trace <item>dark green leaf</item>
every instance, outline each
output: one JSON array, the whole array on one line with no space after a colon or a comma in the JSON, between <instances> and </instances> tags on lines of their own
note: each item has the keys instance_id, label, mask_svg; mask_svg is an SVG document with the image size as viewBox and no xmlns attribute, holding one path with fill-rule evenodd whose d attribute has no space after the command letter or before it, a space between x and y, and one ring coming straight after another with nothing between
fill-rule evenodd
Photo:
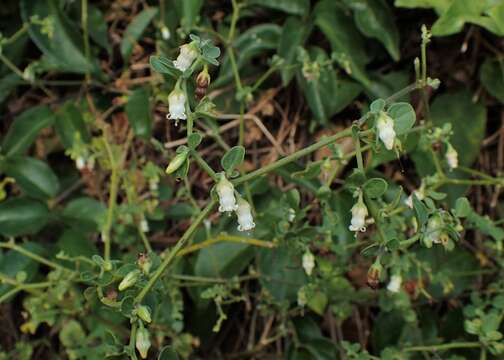
<instances>
[{"instance_id":1,"label":"dark green leaf","mask_svg":"<svg viewBox=\"0 0 504 360\"><path fill-rule=\"evenodd\" d=\"M413 205L415 213L419 226L423 226L427 222L428 218L427 208L425 206L416 196L416 195L412 194L412 197Z\"/></svg>"},{"instance_id":2,"label":"dark green leaf","mask_svg":"<svg viewBox=\"0 0 504 360\"><path fill-rule=\"evenodd\" d=\"M65 230L58 240L58 248L66 254L70 256L84 256L89 258L94 255L98 253L98 251L96 247L90 238L80 231L73 229L68 229L70 230Z\"/></svg>"},{"instance_id":3,"label":"dark green leaf","mask_svg":"<svg viewBox=\"0 0 504 360\"><path fill-rule=\"evenodd\" d=\"M302 46L307 36L311 30L312 25L301 21L296 17L293 16L288 18L283 24L281 36L278 44L277 53L283 60L281 72L282 82L284 86L287 86L295 74L296 70L293 66L296 62L298 47Z\"/></svg>"},{"instance_id":4,"label":"dark green leaf","mask_svg":"<svg viewBox=\"0 0 504 360\"><path fill-rule=\"evenodd\" d=\"M222 168L227 172L225 173L230 173L237 167L242 164L245 154L245 150L243 146L235 146L227 151L225 155L221 158L221 164Z\"/></svg>"},{"instance_id":5,"label":"dark green leaf","mask_svg":"<svg viewBox=\"0 0 504 360\"><path fill-rule=\"evenodd\" d=\"M132 92L132 93L129 97L125 108L129 123L136 135L145 139L150 139L152 132L152 121L149 96L149 91L145 88L138 88Z\"/></svg>"},{"instance_id":6,"label":"dark green leaf","mask_svg":"<svg viewBox=\"0 0 504 360\"><path fill-rule=\"evenodd\" d=\"M456 216L460 218L464 218L468 216L471 213L472 209L470 204L467 198L466 197L462 197L458 199L457 200L455 204L455 212Z\"/></svg>"},{"instance_id":7,"label":"dark green leaf","mask_svg":"<svg viewBox=\"0 0 504 360\"><path fill-rule=\"evenodd\" d=\"M105 49L110 53L111 51L111 47L108 38L108 30L106 22L103 13L95 6L88 4L88 28L89 34L92 40Z\"/></svg>"},{"instance_id":8,"label":"dark green leaf","mask_svg":"<svg viewBox=\"0 0 504 360\"><path fill-rule=\"evenodd\" d=\"M202 140L202 136L200 133L196 132L195 132L188 136L187 144L188 143L189 148L194 149L200 144Z\"/></svg>"},{"instance_id":9,"label":"dark green leaf","mask_svg":"<svg viewBox=\"0 0 504 360\"><path fill-rule=\"evenodd\" d=\"M64 221L86 231L96 231L105 217L106 209L105 205L95 199L87 197L80 197L72 200L68 203L62 212L62 216Z\"/></svg>"},{"instance_id":10,"label":"dark green leaf","mask_svg":"<svg viewBox=\"0 0 504 360\"><path fill-rule=\"evenodd\" d=\"M267 0L249 0L248 4L260 6L277 10L285 12L290 14L303 16L308 14L310 7L310 0L277 0L273 1Z\"/></svg>"},{"instance_id":11,"label":"dark green leaf","mask_svg":"<svg viewBox=\"0 0 504 360\"><path fill-rule=\"evenodd\" d=\"M144 10L136 16L126 29L124 33L120 48L121 54L125 62L127 62L132 52L134 46L138 40L152 20L158 13L158 9L155 7L151 7Z\"/></svg>"},{"instance_id":12,"label":"dark green leaf","mask_svg":"<svg viewBox=\"0 0 504 360\"><path fill-rule=\"evenodd\" d=\"M12 198L0 203L0 234L7 236L13 237L22 235L33 234L37 232L46 225L49 220L49 210L47 206L39 201L23 198Z\"/></svg>"},{"instance_id":13,"label":"dark green leaf","mask_svg":"<svg viewBox=\"0 0 504 360\"><path fill-rule=\"evenodd\" d=\"M167 74L171 76L176 78L180 76L182 72L174 67L173 62L170 60L162 56L151 56L149 60L151 66L155 71L163 74Z\"/></svg>"},{"instance_id":14,"label":"dark green leaf","mask_svg":"<svg viewBox=\"0 0 504 360\"><path fill-rule=\"evenodd\" d=\"M393 103L389 108L387 112L391 117L394 121L394 129L397 135L401 135L405 133L412 128L415 123L416 119L416 115L414 110L412 106L408 103Z\"/></svg>"},{"instance_id":15,"label":"dark green leaf","mask_svg":"<svg viewBox=\"0 0 504 360\"><path fill-rule=\"evenodd\" d=\"M494 59L494 60L487 58L484 62L480 69L480 80L488 92L502 103L504 104L504 60Z\"/></svg>"},{"instance_id":16,"label":"dark green leaf","mask_svg":"<svg viewBox=\"0 0 504 360\"><path fill-rule=\"evenodd\" d=\"M239 274L247 267L254 254L251 246L247 244L240 244L228 242L222 242L205 248L198 252L194 268L195 275L199 276L225 278L230 278Z\"/></svg>"},{"instance_id":17,"label":"dark green leaf","mask_svg":"<svg viewBox=\"0 0 504 360\"><path fill-rule=\"evenodd\" d=\"M189 31L197 22L204 2L203 0L186 0L182 1L175 1L175 5L180 15L180 25L185 31Z\"/></svg>"},{"instance_id":18,"label":"dark green leaf","mask_svg":"<svg viewBox=\"0 0 504 360\"><path fill-rule=\"evenodd\" d=\"M370 111L378 113L379 112L383 111L386 104L385 100L381 99L375 99L370 105Z\"/></svg>"},{"instance_id":19,"label":"dark green leaf","mask_svg":"<svg viewBox=\"0 0 504 360\"><path fill-rule=\"evenodd\" d=\"M90 142L90 135L83 118L82 113L72 102L68 102L59 108L55 118L55 128L64 147L68 149L71 148L75 140L77 134L84 143Z\"/></svg>"},{"instance_id":20,"label":"dark green leaf","mask_svg":"<svg viewBox=\"0 0 504 360\"><path fill-rule=\"evenodd\" d=\"M39 1L21 0L20 3L21 15L24 23L29 25L28 30L31 38L36 45L44 54L48 63L53 67L61 71L68 72L79 73L83 74L88 72L95 73L99 73L100 71L96 61L92 62L84 56L83 37L79 30L62 11L58 0L43 0ZM37 17L39 21L50 18L52 31L51 38L47 34L42 32L43 26L30 20L33 16Z\"/></svg>"},{"instance_id":21,"label":"dark green leaf","mask_svg":"<svg viewBox=\"0 0 504 360\"><path fill-rule=\"evenodd\" d=\"M27 110L15 118L2 143L2 151L6 156L10 156L20 154L26 151L31 145L41 130L46 127L51 125L54 120L54 115L48 107L44 105L40 105Z\"/></svg>"},{"instance_id":22,"label":"dark green leaf","mask_svg":"<svg viewBox=\"0 0 504 360\"><path fill-rule=\"evenodd\" d=\"M12 157L7 160L4 165L3 168L7 175L15 179L20 188L29 196L43 200L46 200L56 196L59 190L59 181L56 175L46 163L34 158L28 157Z\"/></svg>"},{"instance_id":23,"label":"dark green leaf","mask_svg":"<svg viewBox=\"0 0 504 360\"><path fill-rule=\"evenodd\" d=\"M158 360L179 360L180 358L172 346L164 346L166 347L162 348L158 356Z\"/></svg>"},{"instance_id":24,"label":"dark green leaf","mask_svg":"<svg viewBox=\"0 0 504 360\"><path fill-rule=\"evenodd\" d=\"M367 196L373 199L375 199L381 197L386 191L388 187L388 186L387 182L383 179L379 178L373 178L366 181L366 182L363 186L364 191Z\"/></svg>"},{"instance_id":25,"label":"dark green leaf","mask_svg":"<svg viewBox=\"0 0 504 360\"><path fill-rule=\"evenodd\" d=\"M16 74L12 73L6 75L0 79L0 104L2 104L5 100L15 88L19 85L24 83L24 80Z\"/></svg>"},{"instance_id":26,"label":"dark green leaf","mask_svg":"<svg viewBox=\"0 0 504 360\"><path fill-rule=\"evenodd\" d=\"M353 9L355 21L357 26L362 33L368 37L375 38L379 40L385 47L394 60L398 61L400 57L399 48L399 33L394 21L394 16L391 10L385 0L345 0L345 3Z\"/></svg>"}]
</instances>

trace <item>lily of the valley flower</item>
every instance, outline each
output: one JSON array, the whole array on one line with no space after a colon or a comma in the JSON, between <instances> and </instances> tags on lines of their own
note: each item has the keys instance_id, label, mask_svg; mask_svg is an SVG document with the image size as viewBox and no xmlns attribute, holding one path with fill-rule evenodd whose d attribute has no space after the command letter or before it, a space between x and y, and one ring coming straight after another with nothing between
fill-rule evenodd
<instances>
[{"instance_id":1,"label":"lily of the valley flower","mask_svg":"<svg viewBox=\"0 0 504 360\"><path fill-rule=\"evenodd\" d=\"M391 150L393 149L395 140L396 134L394 130L394 123L393 119L384 112L381 112L378 118L376 126L378 131L378 135L380 139L385 145L386 149Z\"/></svg>"},{"instance_id":2,"label":"lily of the valley flower","mask_svg":"<svg viewBox=\"0 0 504 360\"><path fill-rule=\"evenodd\" d=\"M357 231L366 232L365 222L366 224L366 217L368 214L368 210L362 199L362 195L360 195L358 201L354 205L351 210L352 215L351 224L348 228L352 231Z\"/></svg>"},{"instance_id":3,"label":"lily of the valley flower","mask_svg":"<svg viewBox=\"0 0 504 360\"><path fill-rule=\"evenodd\" d=\"M219 181L216 186L216 191L218 195L220 204L219 209L220 212L230 212L234 211L238 209L238 205L236 204L236 200L234 192L234 188L231 182L228 181L224 175L222 175Z\"/></svg>"},{"instance_id":4,"label":"lily of the valley flower","mask_svg":"<svg viewBox=\"0 0 504 360\"><path fill-rule=\"evenodd\" d=\"M392 276L387 286L387 290L391 292L396 293L400 291L402 283L402 277L399 275L392 275Z\"/></svg>"},{"instance_id":5,"label":"lily of the valley flower","mask_svg":"<svg viewBox=\"0 0 504 360\"><path fill-rule=\"evenodd\" d=\"M448 165L451 170L457 168L458 166L458 154L451 144L448 144L448 147L445 155Z\"/></svg>"},{"instance_id":6,"label":"lily of the valley flower","mask_svg":"<svg viewBox=\"0 0 504 360\"><path fill-rule=\"evenodd\" d=\"M146 359L151 343L149 338L149 334L148 330L143 327L143 325L140 325L139 329L137 331L135 342L136 348L140 354L140 355L142 359Z\"/></svg>"},{"instance_id":7,"label":"lily of the valley flower","mask_svg":"<svg viewBox=\"0 0 504 360\"><path fill-rule=\"evenodd\" d=\"M177 58L173 63L175 67L179 70L183 72L189 68L198 55L198 51L197 47L193 44L186 44L181 46L179 54Z\"/></svg>"},{"instance_id":8,"label":"lily of the valley flower","mask_svg":"<svg viewBox=\"0 0 504 360\"><path fill-rule=\"evenodd\" d=\"M305 272L310 277L315 266L315 258L313 254L308 250L303 254L302 259L302 265Z\"/></svg>"},{"instance_id":9,"label":"lily of the valley flower","mask_svg":"<svg viewBox=\"0 0 504 360\"><path fill-rule=\"evenodd\" d=\"M168 95L169 111L169 115L167 116L169 119L180 120L178 119L184 120L186 119L185 108L186 98L184 92L177 88L176 88Z\"/></svg>"},{"instance_id":10,"label":"lily of the valley flower","mask_svg":"<svg viewBox=\"0 0 504 360\"><path fill-rule=\"evenodd\" d=\"M237 226L238 231L248 231L254 229L255 225L251 211L251 207L248 202L240 197L237 202L236 214L238 218L238 228Z\"/></svg>"}]
</instances>

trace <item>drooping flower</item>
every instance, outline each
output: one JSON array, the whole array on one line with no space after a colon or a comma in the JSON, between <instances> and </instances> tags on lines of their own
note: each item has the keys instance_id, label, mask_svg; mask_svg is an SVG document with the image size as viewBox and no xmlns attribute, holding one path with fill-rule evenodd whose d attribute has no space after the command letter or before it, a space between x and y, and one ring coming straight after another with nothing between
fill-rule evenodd
<instances>
[{"instance_id":1,"label":"drooping flower","mask_svg":"<svg viewBox=\"0 0 504 360\"><path fill-rule=\"evenodd\" d=\"M451 170L452 170L458 167L458 154L456 150L454 149L452 145L448 143L448 147L445 155L446 159L447 162L450 169Z\"/></svg>"},{"instance_id":2,"label":"drooping flower","mask_svg":"<svg viewBox=\"0 0 504 360\"><path fill-rule=\"evenodd\" d=\"M386 149L391 150L393 149L395 140L396 134L394 130L394 123L393 119L384 112L381 112L377 120L377 125L378 135L380 139L385 145Z\"/></svg>"},{"instance_id":3,"label":"drooping flower","mask_svg":"<svg viewBox=\"0 0 504 360\"><path fill-rule=\"evenodd\" d=\"M231 212L237 210L238 206L236 203L236 200L234 192L234 188L231 182L229 182L223 174L220 179L216 186L216 191L218 195L220 204L219 209L220 212Z\"/></svg>"},{"instance_id":4,"label":"drooping flower","mask_svg":"<svg viewBox=\"0 0 504 360\"><path fill-rule=\"evenodd\" d=\"M179 70L183 72L189 68L197 57L199 52L195 44L185 44L180 47L180 52L177 58L173 63L175 67Z\"/></svg>"},{"instance_id":5,"label":"drooping flower","mask_svg":"<svg viewBox=\"0 0 504 360\"><path fill-rule=\"evenodd\" d=\"M161 31L162 38L165 40L169 40L171 36L170 30L166 26L162 26Z\"/></svg>"},{"instance_id":6,"label":"drooping flower","mask_svg":"<svg viewBox=\"0 0 504 360\"><path fill-rule=\"evenodd\" d=\"M366 232L365 222L366 224L366 217L368 214L368 210L362 199L362 195L360 195L358 201L354 205L351 210L352 216L351 221L351 225L349 226L349 230L353 231L357 231Z\"/></svg>"},{"instance_id":7,"label":"drooping flower","mask_svg":"<svg viewBox=\"0 0 504 360\"><path fill-rule=\"evenodd\" d=\"M310 277L315 266L315 258L313 254L308 250L303 254L302 259L302 265L305 272Z\"/></svg>"},{"instance_id":8,"label":"drooping flower","mask_svg":"<svg viewBox=\"0 0 504 360\"><path fill-rule=\"evenodd\" d=\"M145 329L143 325L140 325L139 329L137 330L135 343L137 351L139 352L142 359L146 359L148 354L149 349L151 345L151 343L149 337L149 333L147 329Z\"/></svg>"},{"instance_id":9,"label":"drooping flower","mask_svg":"<svg viewBox=\"0 0 504 360\"><path fill-rule=\"evenodd\" d=\"M251 211L251 207L248 202L240 197L237 202L236 214L238 218L238 231L248 231L254 229L255 225Z\"/></svg>"},{"instance_id":10,"label":"drooping flower","mask_svg":"<svg viewBox=\"0 0 504 360\"><path fill-rule=\"evenodd\" d=\"M413 209L413 195L415 195L418 200L423 200L425 197L425 191L424 184L422 184L419 189L413 191L410 195L405 201L405 203L409 208Z\"/></svg>"},{"instance_id":11,"label":"drooping flower","mask_svg":"<svg viewBox=\"0 0 504 360\"><path fill-rule=\"evenodd\" d=\"M396 293L400 291L402 283L402 277L399 275L392 275L390 280L387 286L387 290L391 292Z\"/></svg>"},{"instance_id":12,"label":"drooping flower","mask_svg":"<svg viewBox=\"0 0 504 360\"><path fill-rule=\"evenodd\" d=\"M169 115L167 116L169 119L180 120L178 119L184 120L186 119L185 108L186 98L184 92L177 88L176 88L168 95L169 111Z\"/></svg>"}]
</instances>

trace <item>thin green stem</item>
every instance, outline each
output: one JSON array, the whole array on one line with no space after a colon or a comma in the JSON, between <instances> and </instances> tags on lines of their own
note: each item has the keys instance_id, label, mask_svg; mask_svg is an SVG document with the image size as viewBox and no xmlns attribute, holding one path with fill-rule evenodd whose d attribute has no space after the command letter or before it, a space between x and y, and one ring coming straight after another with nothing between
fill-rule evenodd
<instances>
[{"instance_id":1,"label":"thin green stem","mask_svg":"<svg viewBox=\"0 0 504 360\"><path fill-rule=\"evenodd\" d=\"M141 238L145 248L148 253L150 253L152 252L152 248L148 239L144 231L143 232L139 225L138 228L138 232Z\"/></svg>"},{"instance_id":2,"label":"thin green stem","mask_svg":"<svg viewBox=\"0 0 504 360\"><path fill-rule=\"evenodd\" d=\"M27 23L23 23L22 27L18 30L16 32L3 42L3 45L8 45L14 42L20 38L20 37L26 33L29 27L29 24Z\"/></svg>"},{"instance_id":3,"label":"thin green stem","mask_svg":"<svg viewBox=\"0 0 504 360\"><path fill-rule=\"evenodd\" d=\"M135 354L136 336L137 330L137 323L135 322L133 322L131 328L130 337L130 341L128 346L130 349L130 353L132 354L131 359L137 359L136 355Z\"/></svg>"},{"instance_id":4,"label":"thin green stem","mask_svg":"<svg viewBox=\"0 0 504 360\"><path fill-rule=\"evenodd\" d=\"M272 242L251 238L237 236L223 235L218 236L204 241L187 247L179 252L176 256L183 256L210 246L222 242L233 242L237 243L246 244L259 247L272 248L276 247L276 244Z\"/></svg>"},{"instance_id":5,"label":"thin green stem","mask_svg":"<svg viewBox=\"0 0 504 360\"><path fill-rule=\"evenodd\" d=\"M241 101L240 106L239 129L239 145L242 146L244 145L244 141L245 125L244 112L245 108L244 103L245 102Z\"/></svg>"},{"instance_id":6,"label":"thin green stem","mask_svg":"<svg viewBox=\"0 0 504 360\"><path fill-rule=\"evenodd\" d=\"M346 137L351 135L351 128L348 128L334 135L322 138L317 142L305 148L295 152L270 164L242 176L232 181L233 185L238 185L254 179L258 177L268 173L299 159L315 151L336 141L341 138Z\"/></svg>"},{"instance_id":7,"label":"thin green stem","mask_svg":"<svg viewBox=\"0 0 504 360\"><path fill-rule=\"evenodd\" d=\"M356 128L352 127L352 136L354 143L355 149L355 153L357 161L358 169L363 173L361 174L365 174L365 170L364 168L362 152L360 144L360 140L358 132L358 128Z\"/></svg>"},{"instance_id":8,"label":"thin green stem","mask_svg":"<svg viewBox=\"0 0 504 360\"><path fill-rule=\"evenodd\" d=\"M135 302L140 304L144 298L156 283L158 279L162 276L178 253L195 232L198 227L209 214L217 203L216 199L212 199L206 206L199 214L196 219L192 222L190 226L175 245L164 259L161 264L153 274L145 286L137 296L136 295Z\"/></svg>"},{"instance_id":9,"label":"thin green stem","mask_svg":"<svg viewBox=\"0 0 504 360\"><path fill-rule=\"evenodd\" d=\"M110 261L111 245L111 232L118 191L119 185L119 168L109 143L104 137L104 142L107 153L111 167L111 174L110 187L109 198L106 221L102 233L102 240L104 243L104 258L106 262Z\"/></svg>"},{"instance_id":10,"label":"thin green stem","mask_svg":"<svg viewBox=\"0 0 504 360\"><path fill-rule=\"evenodd\" d=\"M13 242L5 242L0 244L0 248L4 248L13 250L25 256L45 265L54 269L66 271L73 272L73 271L59 264L49 260L26 249L22 247L17 245Z\"/></svg>"},{"instance_id":11,"label":"thin green stem","mask_svg":"<svg viewBox=\"0 0 504 360\"><path fill-rule=\"evenodd\" d=\"M88 0L81 0L81 24L83 32L84 52L86 59L89 65L91 63L90 50L89 36L88 31ZM86 73L86 83L89 83L91 79L91 74L89 68L87 68Z\"/></svg>"},{"instance_id":12,"label":"thin green stem","mask_svg":"<svg viewBox=\"0 0 504 360\"><path fill-rule=\"evenodd\" d=\"M403 351L407 352L430 351L443 351L452 349L471 348L480 348L482 345L478 342L455 342L451 343L434 345L415 346L404 348Z\"/></svg>"},{"instance_id":13,"label":"thin green stem","mask_svg":"<svg viewBox=\"0 0 504 360\"><path fill-rule=\"evenodd\" d=\"M201 157L197 151L193 150L191 150L191 154L196 161L199 165L214 181L218 181L218 177L216 173L215 172L205 160Z\"/></svg>"}]
</instances>

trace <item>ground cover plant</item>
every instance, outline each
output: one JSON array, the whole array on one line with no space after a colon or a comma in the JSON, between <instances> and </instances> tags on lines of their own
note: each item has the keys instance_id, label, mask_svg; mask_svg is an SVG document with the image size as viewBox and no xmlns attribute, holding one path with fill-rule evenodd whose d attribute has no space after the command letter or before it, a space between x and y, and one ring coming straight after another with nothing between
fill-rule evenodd
<instances>
[{"instance_id":1,"label":"ground cover plant","mask_svg":"<svg viewBox=\"0 0 504 360\"><path fill-rule=\"evenodd\" d=\"M206 0L5 0L0 8L0 315L0 359L498 359L504 357L503 206L501 192L504 185L504 0L436 0Z\"/></svg>"}]
</instances>

